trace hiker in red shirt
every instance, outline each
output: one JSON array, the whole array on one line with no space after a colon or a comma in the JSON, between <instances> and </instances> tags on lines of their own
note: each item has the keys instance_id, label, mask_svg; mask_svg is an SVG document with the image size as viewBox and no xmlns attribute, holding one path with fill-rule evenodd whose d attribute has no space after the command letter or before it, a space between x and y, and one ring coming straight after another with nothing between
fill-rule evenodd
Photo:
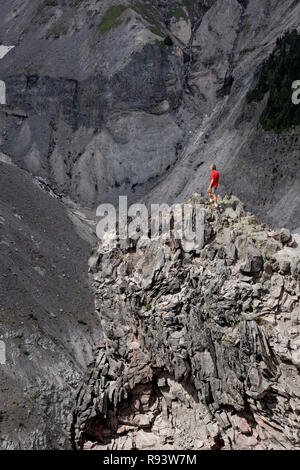
<instances>
[{"instance_id":1,"label":"hiker in red shirt","mask_svg":"<svg viewBox=\"0 0 300 470\"><path fill-rule=\"evenodd\" d=\"M210 202L213 202L214 200L215 206L216 207L218 207L217 199L217 195L216 194L219 182L219 173L216 169L216 165L214 164L212 164L210 168L212 170L209 187L207 191L209 196ZM213 200L212 198L213 195Z\"/></svg>"}]
</instances>

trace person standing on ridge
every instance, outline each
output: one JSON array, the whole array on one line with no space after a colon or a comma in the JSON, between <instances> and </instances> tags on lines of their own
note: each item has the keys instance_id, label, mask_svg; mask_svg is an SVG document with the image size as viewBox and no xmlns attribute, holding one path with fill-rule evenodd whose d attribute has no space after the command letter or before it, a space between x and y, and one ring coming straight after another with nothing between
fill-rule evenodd
<instances>
[{"instance_id":1,"label":"person standing on ridge","mask_svg":"<svg viewBox=\"0 0 300 470\"><path fill-rule=\"evenodd\" d=\"M210 202L213 202L214 200L215 206L216 207L218 207L217 199L217 195L216 194L219 182L219 173L216 169L216 165L214 164L212 164L210 168L212 171L210 179L210 183L209 187L207 191L209 196ZM213 199L212 197L213 195Z\"/></svg>"}]
</instances>

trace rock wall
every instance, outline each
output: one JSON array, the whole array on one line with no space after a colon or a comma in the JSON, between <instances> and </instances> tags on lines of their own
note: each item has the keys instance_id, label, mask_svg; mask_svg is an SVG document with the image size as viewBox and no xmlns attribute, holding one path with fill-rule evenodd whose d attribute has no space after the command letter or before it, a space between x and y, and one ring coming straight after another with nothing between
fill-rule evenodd
<instances>
[{"instance_id":1,"label":"rock wall","mask_svg":"<svg viewBox=\"0 0 300 470\"><path fill-rule=\"evenodd\" d=\"M231 191L243 201L248 209L274 228L283 225L295 231L300 226L299 209L299 128L290 129L280 135L263 131L258 121L265 105L265 101L259 104L247 105L246 94L255 84L255 73L264 61L275 48L277 38L287 31L299 27L300 4L291 0L283 3L276 0L267 1L253 0L242 2L235 0L219 0L211 3L210 9L197 15L197 22L189 21L192 32L185 53L190 53L186 63L186 80L182 103L178 111L178 118L185 131L185 139L182 152L174 167L169 170L168 178L163 178L151 191L146 193L145 198L150 203L160 203L162 199L169 204L186 200L192 193L207 190L210 164L215 162L221 173L221 190L224 194Z\"/></svg>"},{"instance_id":2,"label":"rock wall","mask_svg":"<svg viewBox=\"0 0 300 470\"><path fill-rule=\"evenodd\" d=\"M105 250L105 243L95 250L90 262L90 270L96 296L96 306L106 340L89 369L78 394L71 432L74 447L88 449L290 449L300 448L299 432L300 300L300 238L283 229L272 232L254 216L244 210L239 200L234 197L224 197L220 211L205 205L205 245L188 251L181 240L169 239L147 240L137 237L110 251ZM194 195L190 203L204 203L200 196Z\"/></svg>"},{"instance_id":3,"label":"rock wall","mask_svg":"<svg viewBox=\"0 0 300 470\"><path fill-rule=\"evenodd\" d=\"M133 199L151 189L159 177L170 169L178 159L183 132L173 116L182 99L184 76L184 56L179 46L167 47L162 43L168 32L158 10L139 2L97 2L92 0L88 2L58 1L50 4L36 0L26 14L21 10L21 2L17 2L18 15L11 16L11 7L9 2L3 27L9 37L8 24L16 26L23 17L22 32L11 39L17 46L1 63L1 76L5 80L7 91L7 105L0 126L2 134L2 150L13 157L16 163L33 174L46 178L56 192L69 196L75 201L90 207L101 201L114 201L119 194L127 194ZM111 11L116 17L111 23Z\"/></svg>"}]
</instances>

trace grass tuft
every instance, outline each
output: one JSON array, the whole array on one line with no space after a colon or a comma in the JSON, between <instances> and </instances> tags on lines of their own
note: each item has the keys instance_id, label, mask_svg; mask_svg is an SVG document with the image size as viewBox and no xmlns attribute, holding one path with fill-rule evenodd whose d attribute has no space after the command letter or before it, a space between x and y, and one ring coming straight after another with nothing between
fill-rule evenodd
<instances>
[{"instance_id":1,"label":"grass tuft","mask_svg":"<svg viewBox=\"0 0 300 470\"><path fill-rule=\"evenodd\" d=\"M110 7L106 12L99 25L98 24L98 28L101 33L105 33L116 27L122 23L122 22L119 18L124 11L125 11L127 7L123 5L117 5Z\"/></svg>"}]
</instances>

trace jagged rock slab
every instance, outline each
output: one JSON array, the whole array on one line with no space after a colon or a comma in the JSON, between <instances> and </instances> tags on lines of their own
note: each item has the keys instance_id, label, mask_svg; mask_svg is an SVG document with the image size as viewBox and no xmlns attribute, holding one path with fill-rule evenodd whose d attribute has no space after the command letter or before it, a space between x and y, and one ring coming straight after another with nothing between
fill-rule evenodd
<instances>
[{"instance_id":1,"label":"jagged rock slab","mask_svg":"<svg viewBox=\"0 0 300 470\"><path fill-rule=\"evenodd\" d=\"M221 202L220 211L205 205L205 239L203 249L185 252L182 242L162 239L146 242L141 238L132 239L128 248L121 242L120 247L109 251L100 243L91 260L90 270L96 295L96 306L107 342L95 358L79 391L71 429L74 447L89 449L299 449L300 321L300 271L298 238L290 236L284 229L273 232L243 208L239 200L233 197L226 197ZM204 202L201 197L194 195L190 202ZM288 269L278 258L287 260Z\"/></svg>"}]
</instances>

